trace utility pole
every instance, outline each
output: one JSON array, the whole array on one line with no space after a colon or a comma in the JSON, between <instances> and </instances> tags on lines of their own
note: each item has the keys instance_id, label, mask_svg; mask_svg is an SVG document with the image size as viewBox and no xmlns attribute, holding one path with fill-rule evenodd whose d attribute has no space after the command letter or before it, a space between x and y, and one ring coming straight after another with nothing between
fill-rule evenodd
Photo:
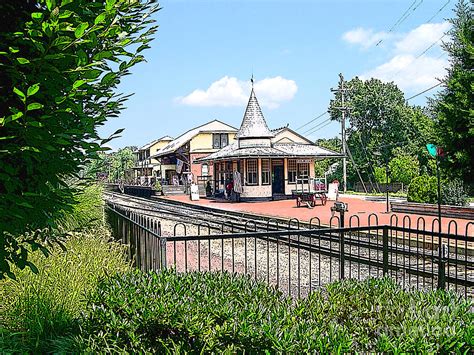
<instances>
[{"instance_id":1,"label":"utility pole","mask_svg":"<svg viewBox=\"0 0 474 355\"><path fill-rule=\"evenodd\" d=\"M348 90L344 88L344 78L341 72L339 75L340 79L338 89L331 89L332 92L341 93L341 107L337 107L337 109L341 110L342 115L341 124L341 139L342 143L343 165L343 192L345 193L347 190L347 162L346 158L347 154L346 149L346 133L345 124L346 112L349 108L345 106L345 92Z\"/></svg>"}]
</instances>

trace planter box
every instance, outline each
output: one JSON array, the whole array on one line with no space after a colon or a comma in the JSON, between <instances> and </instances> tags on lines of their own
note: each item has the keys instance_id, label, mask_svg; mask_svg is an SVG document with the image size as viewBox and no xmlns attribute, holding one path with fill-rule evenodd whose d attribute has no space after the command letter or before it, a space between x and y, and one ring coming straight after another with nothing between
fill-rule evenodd
<instances>
[{"instance_id":1,"label":"planter box","mask_svg":"<svg viewBox=\"0 0 474 355\"><path fill-rule=\"evenodd\" d=\"M438 214L438 206L435 204L428 204L409 202L391 202L391 208L392 212L400 213L415 214L437 216ZM469 219L474 220L474 208L472 207L457 206L441 205L441 211L442 217L449 217L454 218Z\"/></svg>"}]
</instances>

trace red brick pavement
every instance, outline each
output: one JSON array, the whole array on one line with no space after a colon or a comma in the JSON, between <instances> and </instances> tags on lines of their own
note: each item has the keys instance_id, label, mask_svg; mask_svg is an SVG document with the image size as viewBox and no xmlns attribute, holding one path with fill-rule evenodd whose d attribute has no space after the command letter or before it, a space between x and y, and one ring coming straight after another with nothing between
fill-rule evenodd
<instances>
[{"instance_id":1,"label":"red brick pavement","mask_svg":"<svg viewBox=\"0 0 474 355\"><path fill-rule=\"evenodd\" d=\"M325 206L318 205L312 209L305 206L297 207L295 200L289 200L258 202L237 202L210 200L202 197L199 201L191 201L188 195L178 195L176 196L167 196L162 198L193 204L206 206L224 210L244 212L270 217L293 218L297 218L301 221L308 221L314 217L318 217L323 225L329 225L332 215L330 208L333 204L333 201L329 201ZM386 206L385 202L380 202L368 201L356 196L352 197L347 195L339 199L348 204L348 211L346 215L346 226L350 216L359 216L360 226L368 226L370 216L370 224L375 225L377 217L379 224L390 224L390 220L393 215L398 217L398 225L402 227L405 216L409 216L411 221L411 227L416 229L418 217L422 217L425 221L425 230L431 230L433 221L437 217L431 216L423 216L414 214L386 213ZM455 226L451 221L455 221L457 225L457 234L468 235L474 237L474 221L466 219L462 219L442 218L442 232L456 233ZM410 227L408 220L405 217L405 226ZM352 219L353 225L357 225L356 217ZM337 220L333 219L331 224L337 224ZM391 220L395 222L395 217Z\"/></svg>"}]
</instances>

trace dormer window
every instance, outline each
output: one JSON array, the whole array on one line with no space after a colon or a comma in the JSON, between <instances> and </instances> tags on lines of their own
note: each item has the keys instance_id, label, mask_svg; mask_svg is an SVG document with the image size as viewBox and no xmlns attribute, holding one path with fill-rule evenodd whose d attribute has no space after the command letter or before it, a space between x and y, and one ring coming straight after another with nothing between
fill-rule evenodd
<instances>
[{"instance_id":1,"label":"dormer window","mask_svg":"<svg viewBox=\"0 0 474 355\"><path fill-rule=\"evenodd\" d=\"M216 149L220 149L228 145L229 140L228 139L228 134L226 133L214 133L213 136L213 148Z\"/></svg>"}]
</instances>

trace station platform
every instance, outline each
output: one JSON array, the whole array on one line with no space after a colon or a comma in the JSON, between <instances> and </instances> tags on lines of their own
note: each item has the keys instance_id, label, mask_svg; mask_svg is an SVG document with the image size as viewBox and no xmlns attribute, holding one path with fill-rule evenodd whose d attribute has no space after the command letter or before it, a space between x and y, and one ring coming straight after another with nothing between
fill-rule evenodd
<instances>
[{"instance_id":1,"label":"station platform","mask_svg":"<svg viewBox=\"0 0 474 355\"><path fill-rule=\"evenodd\" d=\"M297 207L294 199L274 201L254 202L236 202L203 198L197 201L191 201L189 196L185 195L178 195L174 196L166 196L160 197L160 199L177 201L184 203L192 204L215 208L221 210L243 212L268 217L275 217L288 219L296 218L303 222L309 222L311 218L316 217L320 219L322 225L331 225L335 226L338 222L336 218L330 219L333 215L331 211L334 201L328 201L325 206L317 205L313 208L309 208L305 206ZM433 222L437 218L433 216L397 213L386 213L386 203L377 201L368 201L358 196L345 195L338 200L348 204L348 211L345 216L345 226L348 227L351 220L351 226L356 226L383 225L392 223L394 225L402 226L415 229L421 229L431 231ZM442 219L442 232L451 234L466 235L474 238L474 221L467 219L446 217ZM437 231L437 225L435 221L436 226L433 230ZM424 220L424 228L421 226ZM421 225L417 228L417 223Z\"/></svg>"}]
</instances>

